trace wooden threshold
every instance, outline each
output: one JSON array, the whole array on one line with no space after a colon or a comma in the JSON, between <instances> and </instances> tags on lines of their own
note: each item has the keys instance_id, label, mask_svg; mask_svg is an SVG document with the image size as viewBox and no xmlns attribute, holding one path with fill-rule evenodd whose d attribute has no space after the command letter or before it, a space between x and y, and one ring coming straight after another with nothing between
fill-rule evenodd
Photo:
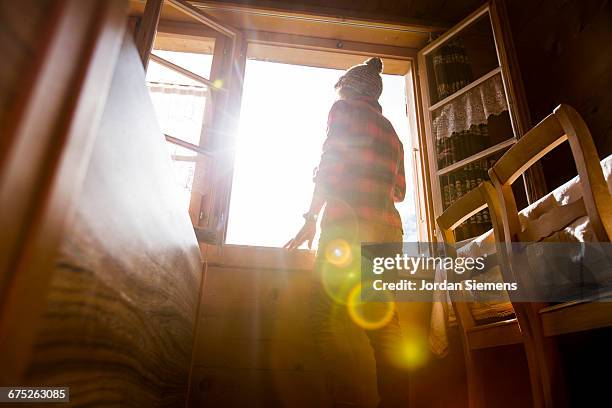
<instances>
[{"instance_id":1,"label":"wooden threshold","mask_svg":"<svg viewBox=\"0 0 612 408\"><path fill-rule=\"evenodd\" d=\"M209 245L206 249L208 266L212 266L229 268L250 269L271 269L283 271L312 271L314 266L315 251L301 249L290 251L283 248L250 246L244 245L225 244L222 246L217 246Z\"/></svg>"},{"instance_id":2,"label":"wooden threshold","mask_svg":"<svg viewBox=\"0 0 612 408\"><path fill-rule=\"evenodd\" d=\"M506 140L488 148L477 153L465 159L459 161L442 169L437 171L437 176L442 176L454 171L461 169L464 166L478 160L485 158L509 147L516 143L516 139L511 138Z\"/></svg>"},{"instance_id":3,"label":"wooden threshold","mask_svg":"<svg viewBox=\"0 0 612 408\"><path fill-rule=\"evenodd\" d=\"M501 73L501 67L498 67L479 78L462 88L438 102L428 108L430 112L434 111L472 89L480 85L489 79L496 75Z\"/></svg>"}]
</instances>

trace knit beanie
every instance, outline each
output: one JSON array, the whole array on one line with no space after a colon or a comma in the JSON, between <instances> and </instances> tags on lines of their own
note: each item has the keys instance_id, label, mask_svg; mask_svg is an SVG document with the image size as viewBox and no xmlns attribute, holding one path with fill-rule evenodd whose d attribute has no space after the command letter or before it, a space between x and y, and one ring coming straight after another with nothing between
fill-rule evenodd
<instances>
[{"instance_id":1,"label":"knit beanie","mask_svg":"<svg viewBox=\"0 0 612 408\"><path fill-rule=\"evenodd\" d=\"M380 58L374 57L367 60L362 64L354 66L347 70L345 74L339 79L335 86L336 90L340 88L348 87L360 94L378 100L382 92L382 79L380 75L383 69L383 64Z\"/></svg>"}]
</instances>

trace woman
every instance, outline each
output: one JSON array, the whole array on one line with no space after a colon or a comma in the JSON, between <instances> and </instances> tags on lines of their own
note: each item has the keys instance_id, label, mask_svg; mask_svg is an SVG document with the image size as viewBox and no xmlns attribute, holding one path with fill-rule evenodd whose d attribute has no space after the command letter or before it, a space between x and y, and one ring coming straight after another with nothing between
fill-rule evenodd
<instances>
[{"instance_id":1,"label":"woman","mask_svg":"<svg viewBox=\"0 0 612 408\"><path fill-rule=\"evenodd\" d=\"M307 242L310 249L315 235L318 215L324 204L325 208L321 224L321 233L315 265L321 283L314 292L312 308L314 336L328 375L335 406L358 406L360 400L358 388L350 380L350 364L334 344L343 344L340 318L355 315L352 310L355 291L359 290L360 246L362 242L378 243L402 241L402 226L400 216L393 203L404 200L406 189L404 171L403 146L391 124L383 115L378 100L382 92L382 61L378 58L371 58L364 63L350 68L335 85L339 98L333 105L328 116L327 138L324 144L321 159L314 178L315 186L309 211L304 215L305 223L296 236L284 246L292 250ZM373 349L377 368L377 384L381 407L407 407L408 392L407 375L398 363L401 343L401 334L397 316L394 311L387 320L378 322L353 320L365 329Z\"/></svg>"}]
</instances>

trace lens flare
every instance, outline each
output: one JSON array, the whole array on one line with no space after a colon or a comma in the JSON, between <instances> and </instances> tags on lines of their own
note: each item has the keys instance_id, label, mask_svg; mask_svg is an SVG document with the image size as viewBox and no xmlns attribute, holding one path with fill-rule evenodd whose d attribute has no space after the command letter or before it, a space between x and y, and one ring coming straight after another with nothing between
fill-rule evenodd
<instances>
[{"instance_id":1,"label":"lens flare","mask_svg":"<svg viewBox=\"0 0 612 408\"><path fill-rule=\"evenodd\" d=\"M340 239L336 239L329 242L324 249L325 257L326 261L337 267L346 267L352 262L353 258L353 252L350 246L347 241Z\"/></svg>"},{"instance_id":2,"label":"lens flare","mask_svg":"<svg viewBox=\"0 0 612 408\"><path fill-rule=\"evenodd\" d=\"M351 291L360 280L360 276L359 265L354 264L343 267L339 267L328 261L325 261L320 264L319 268L321 276L321 281L324 289L328 296L337 303L342 304L346 304Z\"/></svg>"},{"instance_id":3,"label":"lens flare","mask_svg":"<svg viewBox=\"0 0 612 408\"><path fill-rule=\"evenodd\" d=\"M223 80L219 79L217 79L213 81L212 86L217 89L222 89L223 87Z\"/></svg>"},{"instance_id":4,"label":"lens flare","mask_svg":"<svg viewBox=\"0 0 612 408\"><path fill-rule=\"evenodd\" d=\"M348 297L347 306L349 315L354 322L361 327L367 330L375 330L383 327L392 320L395 309L395 304L392 294L384 291L377 292L369 291L363 292L361 284L357 284L351 291Z\"/></svg>"},{"instance_id":5,"label":"lens flare","mask_svg":"<svg viewBox=\"0 0 612 408\"><path fill-rule=\"evenodd\" d=\"M414 369L423 366L429 358L429 352L427 342L427 337L422 330L416 327L405 327L402 343L399 348L398 355L394 360L397 361L399 366L408 369Z\"/></svg>"}]
</instances>

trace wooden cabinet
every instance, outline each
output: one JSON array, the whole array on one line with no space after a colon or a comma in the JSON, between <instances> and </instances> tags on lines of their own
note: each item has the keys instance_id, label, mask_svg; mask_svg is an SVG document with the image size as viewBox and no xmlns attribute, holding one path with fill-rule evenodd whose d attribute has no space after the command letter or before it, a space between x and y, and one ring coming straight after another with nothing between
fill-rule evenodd
<instances>
[{"instance_id":1,"label":"wooden cabinet","mask_svg":"<svg viewBox=\"0 0 612 408\"><path fill-rule=\"evenodd\" d=\"M450 204L488 178L488 169L531 126L503 6L500 2L494 1L486 4L421 50L418 55L418 74L423 108L426 157L434 219L438 217ZM464 222L456 231L458 240L476 236L491 228L489 212L485 209ZM525 200L541 195L544 189L539 180L527 179L518 192Z\"/></svg>"}]
</instances>

